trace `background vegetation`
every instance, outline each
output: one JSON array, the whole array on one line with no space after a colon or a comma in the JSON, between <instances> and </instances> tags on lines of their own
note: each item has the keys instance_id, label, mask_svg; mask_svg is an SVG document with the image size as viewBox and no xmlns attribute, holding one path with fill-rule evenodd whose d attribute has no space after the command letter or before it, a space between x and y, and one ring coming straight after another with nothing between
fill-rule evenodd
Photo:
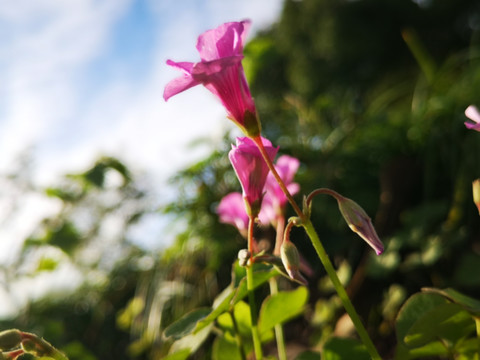
<instances>
[{"instance_id":1,"label":"background vegetation","mask_svg":"<svg viewBox=\"0 0 480 360\"><path fill-rule=\"evenodd\" d=\"M304 195L319 187L329 187L356 201L370 214L387 250L379 257L345 226L334 201L323 197L314 201L313 222L383 357L393 356L396 342L394 323L398 309L408 297L424 287L453 288L480 300L480 220L471 195L471 182L480 176L480 134L464 129L464 109L471 104L480 104L480 4L475 0L385 1L286 0L279 22L249 42L244 63L263 126L264 135L280 147L280 153L298 157L302 164L296 178ZM26 190L52 197L61 204L59 213L42 221L28 239L18 257L2 269L3 287L22 278L57 271L67 262L83 275L80 287L31 302L17 317L0 322L2 330L14 327L37 333L67 353L71 359L161 359L172 343L161 334L171 322L194 307L210 306L218 293L230 283L232 263L245 242L233 227L219 223L215 209L221 197L240 188L226 156L233 138L227 133L213 154L175 176L171 183L178 189L178 199L153 214L183 221L187 225L171 247L154 254L130 242L128 229L144 216L152 216L152 194L118 159L102 158L83 174L68 175L51 189L35 189L20 172L6 176L1 181L22 193ZM285 327L289 349L318 349L330 334L351 335L351 329L341 328L343 311L304 233L294 230L292 239L314 271L309 278L309 302L304 314ZM209 339L195 354L196 359L210 358L212 343ZM272 242L273 232L266 228L256 236ZM105 236L108 225L115 235ZM282 287L295 287L287 282Z\"/></svg>"}]
</instances>

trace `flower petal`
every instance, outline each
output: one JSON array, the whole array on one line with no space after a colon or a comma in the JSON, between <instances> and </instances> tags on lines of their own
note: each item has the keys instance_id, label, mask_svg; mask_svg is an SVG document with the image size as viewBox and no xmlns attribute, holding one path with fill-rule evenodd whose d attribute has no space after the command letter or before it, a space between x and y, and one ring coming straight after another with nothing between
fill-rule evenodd
<instances>
[{"instance_id":1,"label":"flower petal","mask_svg":"<svg viewBox=\"0 0 480 360\"><path fill-rule=\"evenodd\" d=\"M232 146L232 150L229 153L229 158L242 187L244 200L248 206L247 211L249 215L257 216L259 212L263 196L263 191L269 170L267 165L254 141L247 137L237 138L237 146ZM268 155L273 160L279 148L274 148L267 139L261 138Z\"/></svg>"},{"instance_id":2,"label":"flower petal","mask_svg":"<svg viewBox=\"0 0 480 360\"><path fill-rule=\"evenodd\" d=\"M221 222L229 224L236 226L239 231L242 232L246 230L248 226L248 216L245 209L245 204L241 193L235 192L227 195L223 197L219 204L217 208L217 212L219 215Z\"/></svg>"},{"instance_id":3,"label":"flower petal","mask_svg":"<svg viewBox=\"0 0 480 360\"><path fill-rule=\"evenodd\" d=\"M466 122L464 123L467 128L473 130L480 131L480 113L476 107L472 105L469 105L465 111L465 116L475 122L476 123Z\"/></svg>"},{"instance_id":4,"label":"flower petal","mask_svg":"<svg viewBox=\"0 0 480 360\"><path fill-rule=\"evenodd\" d=\"M199 36L196 47L200 54L202 61L209 61L231 56L241 55L243 51L243 46L246 36L246 34L250 26L250 21L242 21L240 22L234 22L226 23L214 29L206 31L206 32Z\"/></svg>"},{"instance_id":5,"label":"flower petal","mask_svg":"<svg viewBox=\"0 0 480 360\"><path fill-rule=\"evenodd\" d=\"M466 116L470 119L476 123L480 123L480 113L476 107L477 106L469 105L465 111L465 116Z\"/></svg>"},{"instance_id":6,"label":"flower petal","mask_svg":"<svg viewBox=\"0 0 480 360\"><path fill-rule=\"evenodd\" d=\"M200 84L200 82L194 78L191 74L194 64L190 62L182 62L176 63L168 59L167 64L180 70L184 73L184 75L176 78L168 83L165 87L163 96L166 101L171 97L196 85Z\"/></svg>"}]
</instances>

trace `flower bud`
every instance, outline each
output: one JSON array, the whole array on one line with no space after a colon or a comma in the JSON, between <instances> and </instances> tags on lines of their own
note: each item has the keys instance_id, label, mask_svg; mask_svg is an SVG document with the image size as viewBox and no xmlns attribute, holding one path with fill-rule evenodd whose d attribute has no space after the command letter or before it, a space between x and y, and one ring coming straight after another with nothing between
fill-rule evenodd
<instances>
[{"instance_id":1,"label":"flower bud","mask_svg":"<svg viewBox=\"0 0 480 360\"><path fill-rule=\"evenodd\" d=\"M285 268L290 278L307 286L307 281L302 275L299 270L300 261L300 257L297 249L295 245L290 241L283 241L280 251L282 261Z\"/></svg>"},{"instance_id":2,"label":"flower bud","mask_svg":"<svg viewBox=\"0 0 480 360\"><path fill-rule=\"evenodd\" d=\"M6 350L11 349L17 347L20 343L22 339L20 330L15 329L9 329L11 330L7 330L0 332L0 349L2 350Z\"/></svg>"},{"instance_id":3,"label":"flower bud","mask_svg":"<svg viewBox=\"0 0 480 360\"><path fill-rule=\"evenodd\" d=\"M479 211L479 216L480 214L480 179L476 179L472 184L473 196L473 200L477 207Z\"/></svg>"},{"instance_id":4,"label":"flower bud","mask_svg":"<svg viewBox=\"0 0 480 360\"><path fill-rule=\"evenodd\" d=\"M351 230L358 234L363 239L374 249L377 255L379 255L384 252L384 247L374 228L370 218L358 204L352 200L339 195L336 199L337 199L340 211Z\"/></svg>"},{"instance_id":5,"label":"flower bud","mask_svg":"<svg viewBox=\"0 0 480 360\"><path fill-rule=\"evenodd\" d=\"M249 260L251 256L251 253L246 249L241 249L238 253L238 255L239 265L243 267L247 266Z\"/></svg>"}]
</instances>

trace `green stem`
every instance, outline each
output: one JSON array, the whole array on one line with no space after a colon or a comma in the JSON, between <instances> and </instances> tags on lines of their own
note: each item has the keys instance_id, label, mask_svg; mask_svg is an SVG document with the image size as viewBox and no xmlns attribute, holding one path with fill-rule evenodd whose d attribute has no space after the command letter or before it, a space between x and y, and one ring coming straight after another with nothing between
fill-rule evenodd
<instances>
[{"instance_id":1,"label":"green stem","mask_svg":"<svg viewBox=\"0 0 480 360\"><path fill-rule=\"evenodd\" d=\"M263 354L261 345L261 341L258 329L258 316L255 298L254 289L253 263L254 262L250 261L246 268L247 284L248 296L250 307L252 340L253 338L254 349L256 360L263 360ZM255 218L252 216L249 217L248 234L248 249L252 257L253 255L253 234L254 222Z\"/></svg>"},{"instance_id":2,"label":"green stem","mask_svg":"<svg viewBox=\"0 0 480 360\"><path fill-rule=\"evenodd\" d=\"M287 360L286 347L285 343L284 336L283 328L281 324L276 324L274 328L276 337L278 356L279 356L279 360ZM277 279L272 277L269 281L271 295L274 295L278 293L278 286Z\"/></svg>"},{"instance_id":3,"label":"green stem","mask_svg":"<svg viewBox=\"0 0 480 360\"><path fill-rule=\"evenodd\" d=\"M308 218L302 225L310 238L319 258L320 259L338 294L342 302L345 309L349 315L362 341L366 347L372 359L377 360L382 360L369 336L352 303L345 289L341 283L333 266L311 222Z\"/></svg>"},{"instance_id":4,"label":"green stem","mask_svg":"<svg viewBox=\"0 0 480 360\"><path fill-rule=\"evenodd\" d=\"M258 318L256 306L254 293L253 278L253 272L252 263L246 267L247 277L247 284L248 296L250 305L251 321L251 329L253 341L256 360L260 360L263 359L263 354L262 350L260 337L258 329Z\"/></svg>"}]
</instances>

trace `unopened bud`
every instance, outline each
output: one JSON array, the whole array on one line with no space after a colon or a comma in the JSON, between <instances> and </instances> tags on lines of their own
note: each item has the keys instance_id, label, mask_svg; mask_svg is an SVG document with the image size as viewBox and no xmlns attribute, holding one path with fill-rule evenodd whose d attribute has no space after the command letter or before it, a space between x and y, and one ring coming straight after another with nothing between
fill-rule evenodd
<instances>
[{"instance_id":1,"label":"unopened bud","mask_svg":"<svg viewBox=\"0 0 480 360\"><path fill-rule=\"evenodd\" d=\"M370 218L362 208L357 203L350 199L340 196L335 198L337 199L340 211L351 230L358 234L363 239L374 249L377 255L379 255L384 252L384 247L374 228Z\"/></svg>"},{"instance_id":2,"label":"unopened bud","mask_svg":"<svg viewBox=\"0 0 480 360\"><path fill-rule=\"evenodd\" d=\"M4 331L0 332L0 349L2 350L6 350L18 347L22 339L20 330L15 329L11 329Z\"/></svg>"},{"instance_id":3,"label":"unopened bud","mask_svg":"<svg viewBox=\"0 0 480 360\"><path fill-rule=\"evenodd\" d=\"M280 251L282 261L286 271L290 278L299 282L307 286L307 281L302 275L299 270L300 261L300 257L297 249L295 245L290 241L283 241Z\"/></svg>"},{"instance_id":4,"label":"unopened bud","mask_svg":"<svg viewBox=\"0 0 480 360\"><path fill-rule=\"evenodd\" d=\"M251 256L251 254L247 249L243 249L238 252L239 265L243 267L247 266L249 260Z\"/></svg>"},{"instance_id":5,"label":"unopened bud","mask_svg":"<svg viewBox=\"0 0 480 360\"><path fill-rule=\"evenodd\" d=\"M475 204L476 205L480 216L480 179L476 179L472 184L473 196L473 200Z\"/></svg>"}]
</instances>

